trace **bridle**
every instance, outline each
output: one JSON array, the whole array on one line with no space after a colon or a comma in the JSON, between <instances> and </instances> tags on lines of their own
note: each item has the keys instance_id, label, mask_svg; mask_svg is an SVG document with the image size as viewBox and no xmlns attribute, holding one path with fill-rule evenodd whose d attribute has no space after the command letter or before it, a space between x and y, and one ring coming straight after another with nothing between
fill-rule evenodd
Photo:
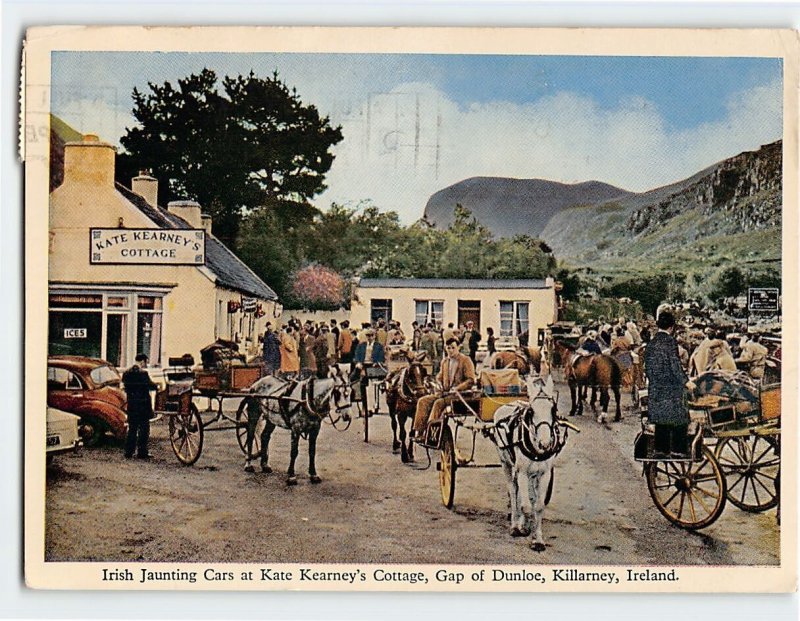
<instances>
[{"instance_id":1,"label":"bridle","mask_svg":"<svg viewBox=\"0 0 800 621\"><path fill-rule=\"evenodd\" d=\"M566 443L568 432L568 428L557 415L557 399L546 393L541 385L537 394L526 403L516 405L514 413L501 421L495 426L495 438L498 448L508 451L510 455L512 463L516 461L516 448L526 457L532 461L539 462L545 461L559 454ZM551 419L547 421L535 422L533 403L538 400L545 400L551 402ZM543 433L549 440L545 442L538 441Z\"/></svg>"},{"instance_id":2,"label":"bridle","mask_svg":"<svg viewBox=\"0 0 800 621\"><path fill-rule=\"evenodd\" d=\"M398 380L400 395L404 401L412 402L416 401L426 392L425 383L425 377L423 371L423 367L417 363L413 363L408 367L404 368L401 372L401 376ZM409 388L408 383L409 375L413 368L416 368L423 380L422 384L418 384L415 388Z\"/></svg>"}]
</instances>

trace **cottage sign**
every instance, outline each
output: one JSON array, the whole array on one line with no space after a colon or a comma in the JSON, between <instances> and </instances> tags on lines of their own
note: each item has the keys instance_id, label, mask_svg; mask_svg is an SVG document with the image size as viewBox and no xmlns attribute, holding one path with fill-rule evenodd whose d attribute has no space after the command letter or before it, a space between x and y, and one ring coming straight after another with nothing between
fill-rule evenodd
<instances>
[{"instance_id":1,"label":"cottage sign","mask_svg":"<svg viewBox=\"0 0 800 621\"><path fill-rule=\"evenodd\" d=\"M175 230L149 229L91 228L90 233L90 264L205 265L205 231L201 229L187 229Z\"/></svg>"}]
</instances>

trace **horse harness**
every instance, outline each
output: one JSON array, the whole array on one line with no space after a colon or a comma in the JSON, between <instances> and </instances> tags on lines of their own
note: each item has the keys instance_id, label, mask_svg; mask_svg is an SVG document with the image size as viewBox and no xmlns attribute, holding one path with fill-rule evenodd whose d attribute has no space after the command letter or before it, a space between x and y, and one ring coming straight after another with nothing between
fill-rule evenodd
<instances>
[{"instance_id":1,"label":"horse harness","mask_svg":"<svg viewBox=\"0 0 800 621\"><path fill-rule=\"evenodd\" d=\"M309 417L323 418L316 409L313 399L313 389L316 381L313 375L304 381L291 380L268 396L278 401L278 410L287 427L291 427L291 415L296 411L297 407L301 405ZM335 383L330 391L320 397L317 401L320 406L329 401L332 395L337 404L341 395L340 387ZM292 398L289 395L299 383L301 390L299 399ZM335 405L337 412L350 406L341 406ZM307 432L300 433L305 439Z\"/></svg>"},{"instance_id":2,"label":"horse harness","mask_svg":"<svg viewBox=\"0 0 800 621\"><path fill-rule=\"evenodd\" d=\"M512 415L504 419L495 425L495 440L498 448L508 452L512 463L516 462L516 448L528 459L537 462L543 462L559 454L565 445L567 438L567 429L559 424L557 416L557 405L556 400L542 391L532 400L547 399L552 403L552 420L535 423L533 419L533 408L530 402L526 403L518 402ZM549 432L550 442L539 445L531 439L537 437L543 427Z\"/></svg>"}]
</instances>

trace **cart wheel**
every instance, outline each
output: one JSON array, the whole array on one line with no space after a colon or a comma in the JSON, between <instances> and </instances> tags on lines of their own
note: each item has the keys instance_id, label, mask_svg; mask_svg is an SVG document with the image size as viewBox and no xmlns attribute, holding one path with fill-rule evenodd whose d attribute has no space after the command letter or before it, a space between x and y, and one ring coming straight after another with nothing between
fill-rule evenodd
<instances>
[{"instance_id":1,"label":"cart wheel","mask_svg":"<svg viewBox=\"0 0 800 621\"><path fill-rule=\"evenodd\" d=\"M236 429L237 439L241 452L247 456L247 451L246 446L247 436L248 414L246 410L248 404L250 400L247 398L243 398L237 410L236 417ZM265 420L261 415L256 424L251 450L250 459L260 456L260 449L261 435L265 426Z\"/></svg>"},{"instance_id":2,"label":"cart wheel","mask_svg":"<svg viewBox=\"0 0 800 621\"><path fill-rule=\"evenodd\" d=\"M452 509L454 502L457 465L453 438L449 427L444 426L442 432L440 455L439 479L440 485L442 502L446 508Z\"/></svg>"},{"instance_id":3,"label":"cart wheel","mask_svg":"<svg viewBox=\"0 0 800 621\"><path fill-rule=\"evenodd\" d=\"M724 437L718 443L715 452L718 461L726 478L728 500L740 509L750 512L762 512L777 506L780 498L777 483L780 464L780 455L777 441L769 436Z\"/></svg>"},{"instance_id":4,"label":"cart wheel","mask_svg":"<svg viewBox=\"0 0 800 621\"><path fill-rule=\"evenodd\" d=\"M549 505L551 499L554 486L554 479L555 469L551 469L551 474L546 493L545 498L545 505Z\"/></svg>"},{"instance_id":5,"label":"cart wheel","mask_svg":"<svg viewBox=\"0 0 800 621\"><path fill-rule=\"evenodd\" d=\"M189 415L176 414L169 416L169 433L171 445L176 456L181 463L188 466L194 464L200 456L203 444L203 428L202 421L196 406L192 403Z\"/></svg>"},{"instance_id":6,"label":"cart wheel","mask_svg":"<svg viewBox=\"0 0 800 621\"><path fill-rule=\"evenodd\" d=\"M665 518L677 526L690 530L700 529L711 525L722 513L726 500L726 482L718 462L708 447L703 447L703 460L696 462L670 461L650 462L646 468L648 488L655 505Z\"/></svg>"}]
</instances>

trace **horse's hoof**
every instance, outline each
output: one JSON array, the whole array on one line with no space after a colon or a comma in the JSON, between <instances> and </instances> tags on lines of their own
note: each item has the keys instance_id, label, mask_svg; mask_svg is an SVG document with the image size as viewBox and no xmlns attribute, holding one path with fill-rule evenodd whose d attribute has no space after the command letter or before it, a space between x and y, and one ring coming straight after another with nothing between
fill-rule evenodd
<instances>
[{"instance_id":1,"label":"horse's hoof","mask_svg":"<svg viewBox=\"0 0 800 621\"><path fill-rule=\"evenodd\" d=\"M622 420L622 416L618 416L614 418L614 422L621 422Z\"/></svg>"},{"instance_id":2,"label":"horse's hoof","mask_svg":"<svg viewBox=\"0 0 800 621\"><path fill-rule=\"evenodd\" d=\"M318 484L322 482L322 479L317 475L310 475L309 479L311 484Z\"/></svg>"},{"instance_id":3,"label":"horse's hoof","mask_svg":"<svg viewBox=\"0 0 800 621\"><path fill-rule=\"evenodd\" d=\"M522 529L515 527L511 529L510 533L512 537L526 537L530 535L530 531L526 529Z\"/></svg>"},{"instance_id":4,"label":"horse's hoof","mask_svg":"<svg viewBox=\"0 0 800 621\"><path fill-rule=\"evenodd\" d=\"M292 476L292 477L287 478L286 485L289 486L294 486L298 484L298 482L296 476Z\"/></svg>"},{"instance_id":5,"label":"horse's hoof","mask_svg":"<svg viewBox=\"0 0 800 621\"><path fill-rule=\"evenodd\" d=\"M393 442L392 448L393 452L397 452L401 449L401 445L400 442L395 442L397 441Z\"/></svg>"},{"instance_id":6,"label":"horse's hoof","mask_svg":"<svg viewBox=\"0 0 800 621\"><path fill-rule=\"evenodd\" d=\"M407 454L401 454L401 462L403 463L407 463L409 462L409 458Z\"/></svg>"},{"instance_id":7,"label":"horse's hoof","mask_svg":"<svg viewBox=\"0 0 800 621\"><path fill-rule=\"evenodd\" d=\"M262 465L261 468L262 473L266 473L269 474L273 472L272 468L267 465Z\"/></svg>"},{"instance_id":8,"label":"horse's hoof","mask_svg":"<svg viewBox=\"0 0 800 621\"><path fill-rule=\"evenodd\" d=\"M540 552L545 551L546 547L544 543L540 542L532 542L530 546L533 551Z\"/></svg>"},{"instance_id":9,"label":"horse's hoof","mask_svg":"<svg viewBox=\"0 0 800 621\"><path fill-rule=\"evenodd\" d=\"M249 463L244 466L244 471L248 473L254 473L255 471L255 469L253 465Z\"/></svg>"}]
</instances>

